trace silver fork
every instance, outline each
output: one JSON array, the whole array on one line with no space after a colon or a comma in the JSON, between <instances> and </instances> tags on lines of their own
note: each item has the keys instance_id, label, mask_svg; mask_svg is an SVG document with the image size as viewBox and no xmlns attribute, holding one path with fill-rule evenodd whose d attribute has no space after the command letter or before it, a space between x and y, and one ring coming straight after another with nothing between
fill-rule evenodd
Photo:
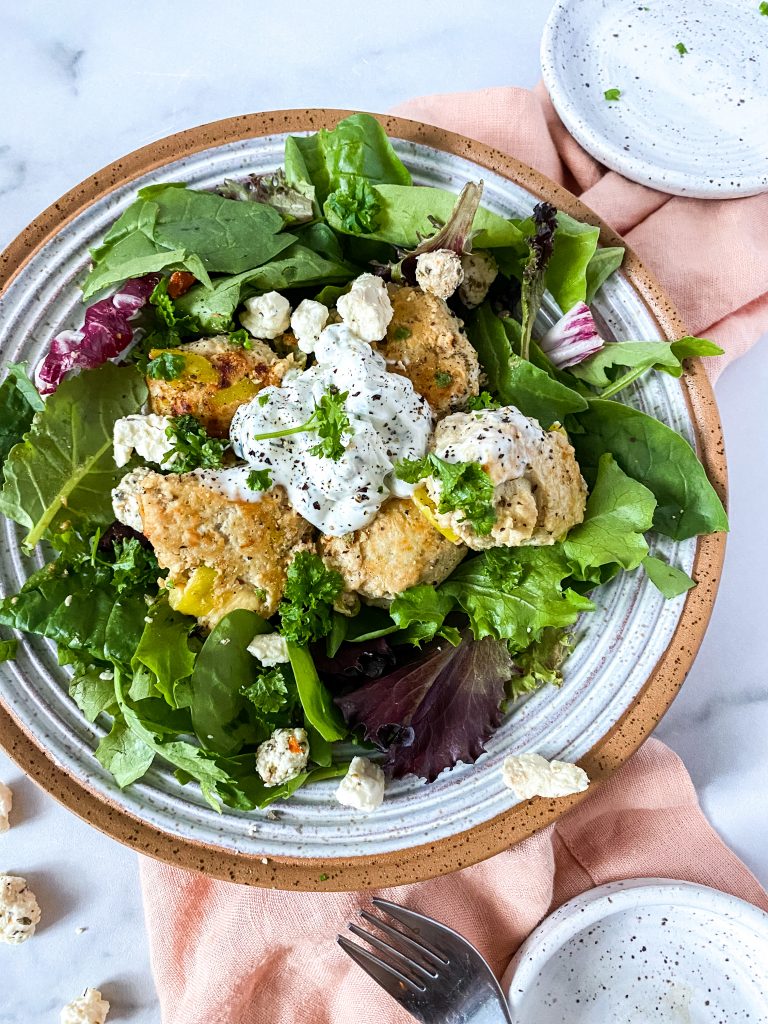
<instances>
[{"instance_id":1,"label":"silver fork","mask_svg":"<svg viewBox=\"0 0 768 1024\"><path fill-rule=\"evenodd\" d=\"M430 918L389 901L373 898L373 906L402 927L398 928L365 910L359 912L362 918L386 937L382 938L353 923L348 924L350 931L378 952L373 953L339 934L338 941L346 953L417 1020L425 1024L514 1024L502 991L488 964L475 947L454 930Z\"/></svg>"}]
</instances>

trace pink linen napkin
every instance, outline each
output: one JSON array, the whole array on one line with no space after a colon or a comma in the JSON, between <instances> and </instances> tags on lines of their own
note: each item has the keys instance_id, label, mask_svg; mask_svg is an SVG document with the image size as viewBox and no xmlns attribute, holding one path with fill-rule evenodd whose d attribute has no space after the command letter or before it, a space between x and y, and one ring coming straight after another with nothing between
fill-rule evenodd
<instances>
[{"instance_id":1,"label":"pink linen napkin","mask_svg":"<svg viewBox=\"0 0 768 1024\"><path fill-rule=\"evenodd\" d=\"M333 939L373 893L303 894L259 890L221 882L142 858L141 875L153 966L164 1024L366 1024L404 1024L411 1019L343 954ZM380 893L450 923L478 946L500 976L518 946L542 918L567 899L592 886L620 878L654 876L687 879L728 891L768 910L768 894L708 825L698 806L694 789L680 760L658 741L650 739L615 776L556 824L486 862L428 882ZM692 333L712 338L725 348L726 356L707 367L713 379L727 361L741 354L768 329L768 195L736 200L708 201L673 197L628 181L601 166L581 149L561 124L542 86L532 92L511 87L416 99L394 112L468 135L521 159L577 193L631 245L661 282Z\"/></svg>"}]
</instances>

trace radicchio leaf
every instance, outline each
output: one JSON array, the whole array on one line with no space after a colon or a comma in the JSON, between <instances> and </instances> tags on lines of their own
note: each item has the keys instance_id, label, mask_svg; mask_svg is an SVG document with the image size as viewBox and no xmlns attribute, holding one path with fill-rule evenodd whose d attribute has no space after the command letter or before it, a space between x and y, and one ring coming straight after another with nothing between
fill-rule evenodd
<instances>
[{"instance_id":1,"label":"radicchio leaf","mask_svg":"<svg viewBox=\"0 0 768 1024\"><path fill-rule=\"evenodd\" d=\"M377 679L396 667L398 662L397 649L392 647L387 637L379 637L363 643L345 643L332 658L325 654L320 644L313 646L312 654L315 665L322 678L337 683ZM410 648L402 648L406 653L410 653Z\"/></svg>"},{"instance_id":2,"label":"radicchio leaf","mask_svg":"<svg viewBox=\"0 0 768 1024\"><path fill-rule=\"evenodd\" d=\"M501 722L500 706L505 697L505 683L514 675L514 667L506 644L487 638L476 642L467 631L458 647L445 643L435 648L424 658L400 668L381 679L369 683L335 700L350 728L363 727L365 739L388 753L385 769L395 779L412 773L430 781L458 762L473 763L484 751L484 744Z\"/></svg>"},{"instance_id":3,"label":"radicchio leaf","mask_svg":"<svg viewBox=\"0 0 768 1024\"><path fill-rule=\"evenodd\" d=\"M578 302L545 334L540 343L540 347L555 367L561 369L576 365L601 350L606 343L598 332L591 310L584 302Z\"/></svg>"},{"instance_id":4,"label":"radicchio leaf","mask_svg":"<svg viewBox=\"0 0 768 1024\"><path fill-rule=\"evenodd\" d=\"M73 370L94 368L121 354L133 340L133 329L129 323L146 304L160 278L159 274L153 273L129 280L115 293L91 305L86 310L82 330L62 332L52 340L48 353L38 365L35 374L35 383L41 396L54 393L67 374Z\"/></svg>"}]
</instances>

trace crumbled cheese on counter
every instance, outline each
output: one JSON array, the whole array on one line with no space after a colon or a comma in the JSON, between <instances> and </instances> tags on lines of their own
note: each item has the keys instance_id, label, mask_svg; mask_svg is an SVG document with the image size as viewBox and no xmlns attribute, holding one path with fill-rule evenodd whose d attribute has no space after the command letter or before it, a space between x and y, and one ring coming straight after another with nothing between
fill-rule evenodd
<instances>
[{"instance_id":1,"label":"crumbled cheese on counter","mask_svg":"<svg viewBox=\"0 0 768 1024\"><path fill-rule=\"evenodd\" d=\"M120 468L129 462L134 451L144 460L161 465L164 457L173 449L173 442L166 434L166 429L173 423L170 417L154 414L136 414L121 418L115 422L113 432L114 458L115 464Z\"/></svg>"},{"instance_id":2,"label":"crumbled cheese on counter","mask_svg":"<svg viewBox=\"0 0 768 1024\"><path fill-rule=\"evenodd\" d=\"M383 279L367 272L354 280L349 292L339 297L336 304L336 308L344 323L360 338L368 342L375 342L383 339L393 315L393 308Z\"/></svg>"},{"instance_id":3,"label":"crumbled cheese on counter","mask_svg":"<svg viewBox=\"0 0 768 1024\"><path fill-rule=\"evenodd\" d=\"M255 636L247 648L248 652L260 661L263 667L269 668L280 664L289 662L288 648L285 639L277 633L261 634Z\"/></svg>"},{"instance_id":4,"label":"crumbled cheese on counter","mask_svg":"<svg viewBox=\"0 0 768 1024\"><path fill-rule=\"evenodd\" d=\"M562 797L585 791L589 785L589 778L584 770L572 763L556 760L549 761L539 754L528 753L520 755L511 755L505 758L502 767L502 773L504 784L514 791L521 800L531 799L536 796L549 797Z\"/></svg>"},{"instance_id":5,"label":"crumbled cheese on counter","mask_svg":"<svg viewBox=\"0 0 768 1024\"><path fill-rule=\"evenodd\" d=\"M34 933L41 916L40 908L34 895L28 887L25 879L15 875L0 874L0 941L10 944L19 944L30 938Z\"/></svg>"},{"instance_id":6,"label":"crumbled cheese on counter","mask_svg":"<svg viewBox=\"0 0 768 1024\"><path fill-rule=\"evenodd\" d=\"M459 297L465 306L473 308L481 304L485 299L491 286L498 275L498 266L493 256L489 252L480 251L462 254L461 263L463 273L463 279L458 290Z\"/></svg>"},{"instance_id":7,"label":"crumbled cheese on counter","mask_svg":"<svg viewBox=\"0 0 768 1024\"><path fill-rule=\"evenodd\" d=\"M0 780L0 833L7 832L10 827L9 816L12 809L13 799L12 789Z\"/></svg>"},{"instance_id":8,"label":"crumbled cheese on counter","mask_svg":"<svg viewBox=\"0 0 768 1024\"><path fill-rule=\"evenodd\" d=\"M416 259L416 281L422 290L445 300L452 296L463 280L464 274L460 257L452 250L443 249L420 254Z\"/></svg>"},{"instance_id":9,"label":"crumbled cheese on counter","mask_svg":"<svg viewBox=\"0 0 768 1024\"><path fill-rule=\"evenodd\" d=\"M309 754L309 745L307 733L303 728L285 728L275 730L270 738L257 748L256 761L256 769L266 787L270 788L294 778L302 772L306 766Z\"/></svg>"},{"instance_id":10,"label":"crumbled cheese on counter","mask_svg":"<svg viewBox=\"0 0 768 1024\"><path fill-rule=\"evenodd\" d=\"M82 996L74 1000L62 1009L60 1015L60 1024L104 1024L110 1008L109 1002L103 998L100 991L89 987L85 991Z\"/></svg>"},{"instance_id":11,"label":"crumbled cheese on counter","mask_svg":"<svg viewBox=\"0 0 768 1024\"><path fill-rule=\"evenodd\" d=\"M139 506L139 497L143 492L142 480L153 471L145 467L140 467L126 474L112 491L111 496L113 512L117 521L139 532L143 531L143 526Z\"/></svg>"},{"instance_id":12,"label":"crumbled cheese on counter","mask_svg":"<svg viewBox=\"0 0 768 1024\"><path fill-rule=\"evenodd\" d=\"M369 524L390 494L407 498L414 487L395 478L394 463L401 458L416 459L424 456L432 427L432 414L428 402L416 392L409 378L388 372L383 358L344 323L324 328L315 348L316 364L285 385L265 387L254 399L236 409L230 432L234 453L248 463L248 469L269 470L273 484L284 486L293 509L324 533L338 537ZM311 453L319 439L314 430L255 441L256 436L301 426L311 418L315 408L332 386L347 396L343 406L352 428L341 436L346 449L338 460ZM250 499L259 500L258 491Z\"/></svg>"},{"instance_id":13,"label":"crumbled cheese on counter","mask_svg":"<svg viewBox=\"0 0 768 1024\"><path fill-rule=\"evenodd\" d=\"M271 340L287 330L291 319L291 307L289 301L277 291L273 291L248 299L244 302L245 310L240 316L240 322L255 338Z\"/></svg>"},{"instance_id":14,"label":"crumbled cheese on counter","mask_svg":"<svg viewBox=\"0 0 768 1024\"><path fill-rule=\"evenodd\" d=\"M290 325L295 336L300 350L306 353L311 353L329 319L329 309L322 303L309 299L304 299L296 308L291 316Z\"/></svg>"},{"instance_id":15,"label":"crumbled cheese on counter","mask_svg":"<svg viewBox=\"0 0 768 1024\"><path fill-rule=\"evenodd\" d=\"M351 761L347 774L342 780L336 792L336 800L343 805L366 812L371 812L380 806L384 798L385 784L385 778L383 770L367 758L356 756Z\"/></svg>"}]
</instances>

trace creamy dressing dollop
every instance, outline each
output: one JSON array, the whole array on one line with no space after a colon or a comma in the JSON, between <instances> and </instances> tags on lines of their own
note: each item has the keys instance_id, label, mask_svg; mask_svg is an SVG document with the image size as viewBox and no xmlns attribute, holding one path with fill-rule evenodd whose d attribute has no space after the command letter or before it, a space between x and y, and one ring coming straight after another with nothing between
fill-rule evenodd
<instances>
[{"instance_id":1,"label":"creamy dressing dollop","mask_svg":"<svg viewBox=\"0 0 768 1024\"><path fill-rule=\"evenodd\" d=\"M294 509L326 535L339 536L359 529L371 521L389 495L407 497L414 488L394 476L393 464L401 458L416 459L424 456L432 427L432 411L407 378L387 371L384 359L344 323L324 328L315 346L316 364L284 385L266 387L253 400L237 409L229 432L235 454L248 464L247 471L269 469L273 484L282 484ZM310 453L320 439L315 431L258 441L256 435L298 426L310 419L316 406L332 385L349 395L344 403L352 433L343 435L344 455L337 461ZM242 475L226 482L229 486L240 484ZM258 500L259 492L251 492L253 499Z\"/></svg>"}]
</instances>

